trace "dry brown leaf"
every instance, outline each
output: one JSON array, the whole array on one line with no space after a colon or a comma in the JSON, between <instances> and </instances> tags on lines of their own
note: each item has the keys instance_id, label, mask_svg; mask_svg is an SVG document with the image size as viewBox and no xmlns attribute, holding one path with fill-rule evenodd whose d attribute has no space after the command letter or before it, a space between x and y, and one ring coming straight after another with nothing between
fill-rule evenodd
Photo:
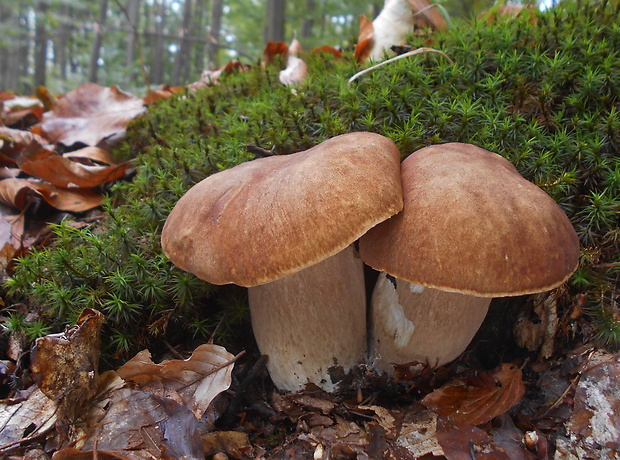
<instances>
[{"instance_id":1,"label":"dry brown leaf","mask_svg":"<svg viewBox=\"0 0 620 460\"><path fill-rule=\"evenodd\" d=\"M571 418L567 425L567 429L575 454L582 458L619 458L610 456L611 452L620 452L620 354L610 354L599 350L591 357L587 368L582 374L575 392L573 411Z\"/></svg>"},{"instance_id":2,"label":"dry brown leaf","mask_svg":"<svg viewBox=\"0 0 620 460\"><path fill-rule=\"evenodd\" d=\"M362 62L368 59L373 47L373 41L374 29L372 21L363 15L360 15L360 32L358 38L358 42L355 46L355 50L354 57L358 62Z\"/></svg>"},{"instance_id":3,"label":"dry brown leaf","mask_svg":"<svg viewBox=\"0 0 620 460\"><path fill-rule=\"evenodd\" d=\"M89 166L71 160L39 145L33 143L23 150L21 155L18 159L18 164L24 173L46 181L58 187L65 188L76 186L80 188L93 188L119 179L125 176L132 163L126 162L118 165L104 166L95 165Z\"/></svg>"},{"instance_id":4,"label":"dry brown leaf","mask_svg":"<svg viewBox=\"0 0 620 460\"><path fill-rule=\"evenodd\" d=\"M0 206L0 278L4 278L5 274L11 274L13 262L14 258L22 254L23 250L23 241L25 229L25 213L14 214L9 212L4 206Z\"/></svg>"},{"instance_id":5,"label":"dry brown leaf","mask_svg":"<svg viewBox=\"0 0 620 460\"><path fill-rule=\"evenodd\" d=\"M14 178L0 179L0 202L17 209L24 210L30 202L38 197L36 189L36 183L28 179Z\"/></svg>"},{"instance_id":6,"label":"dry brown leaf","mask_svg":"<svg viewBox=\"0 0 620 460\"><path fill-rule=\"evenodd\" d=\"M110 451L101 450L98 446L96 451L82 451L76 448L68 447L55 452L52 457L52 460L91 460L95 459L100 460L138 460L144 457L135 456L130 453L108 452Z\"/></svg>"},{"instance_id":7,"label":"dry brown leaf","mask_svg":"<svg viewBox=\"0 0 620 460\"><path fill-rule=\"evenodd\" d=\"M37 183L37 190L41 193L44 200L54 208L70 212L84 212L102 205L104 200L103 196L92 189L74 188L59 188L47 183Z\"/></svg>"},{"instance_id":8,"label":"dry brown leaf","mask_svg":"<svg viewBox=\"0 0 620 460\"><path fill-rule=\"evenodd\" d=\"M17 168L1 167L0 168L0 179L10 178L14 178L18 177L21 172L21 170Z\"/></svg>"},{"instance_id":9,"label":"dry brown leaf","mask_svg":"<svg viewBox=\"0 0 620 460\"><path fill-rule=\"evenodd\" d=\"M31 132L3 127L0 127L0 139L7 140L0 147L0 165L7 166L16 166L19 157L25 147L33 143L39 144L40 146L48 145L46 140L42 137Z\"/></svg>"},{"instance_id":10,"label":"dry brown leaf","mask_svg":"<svg viewBox=\"0 0 620 460\"><path fill-rule=\"evenodd\" d=\"M104 391L91 409L87 421L84 437L77 440L77 447L80 451L90 453L92 458L93 450L107 452L115 458L148 459L175 458L204 458L201 439L198 430L198 421L187 407L174 401L160 398L149 392L129 387L118 388L114 381L112 391ZM61 458L74 458L69 456Z\"/></svg>"},{"instance_id":11,"label":"dry brown leaf","mask_svg":"<svg viewBox=\"0 0 620 460\"><path fill-rule=\"evenodd\" d=\"M444 454L437 440L436 434L437 424L437 415L428 409L418 410L407 409L403 413L380 406L358 406L358 409L372 410L376 414L376 418L380 426L385 430L387 438L394 439L392 443L392 450L399 454L396 458L406 458L405 453L414 458L420 458L430 454L437 457Z\"/></svg>"},{"instance_id":12,"label":"dry brown leaf","mask_svg":"<svg viewBox=\"0 0 620 460\"><path fill-rule=\"evenodd\" d=\"M375 61L379 61L383 59L385 53L391 54L391 47L395 45L400 45L405 44L408 37L413 31L413 14L410 6L407 2L400 0L386 0L383 8L379 14L372 22L372 41L368 55L368 59Z\"/></svg>"},{"instance_id":13,"label":"dry brown leaf","mask_svg":"<svg viewBox=\"0 0 620 460\"><path fill-rule=\"evenodd\" d=\"M71 188L67 189L59 188L47 183L29 179L9 178L0 180L0 202L24 211L32 201L42 198L54 208L70 212L83 212L94 208L101 205L104 201L103 196L91 189Z\"/></svg>"},{"instance_id":14,"label":"dry brown leaf","mask_svg":"<svg viewBox=\"0 0 620 460\"><path fill-rule=\"evenodd\" d=\"M218 432L208 433L202 436L203 447L205 455L208 456L214 455L219 452L223 452L228 455L238 459L240 453L251 449L251 444L247 433L236 431L216 431Z\"/></svg>"},{"instance_id":15,"label":"dry brown leaf","mask_svg":"<svg viewBox=\"0 0 620 460\"><path fill-rule=\"evenodd\" d=\"M2 101L1 121L7 126L25 128L34 124L40 121L45 109L42 104L37 98L21 96L10 98Z\"/></svg>"},{"instance_id":16,"label":"dry brown leaf","mask_svg":"<svg viewBox=\"0 0 620 460\"><path fill-rule=\"evenodd\" d=\"M426 0L408 0L414 15L414 24L422 28L430 27L433 30L444 31L447 27L446 21L443 15L439 12L435 6Z\"/></svg>"},{"instance_id":17,"label":"dry brown leaf","mask_svg":"<svg viewBox=\"0 0 620 460\"><path fill-rule=\"evenodd\" d=\"M147 350L142 351L116 371L122 379L135 383L143 390L149 391L162 398L171 399L188 406L195 416L200 419L213 399L220 393L230 387L233 364L235 357L220 346L209 344L198 346L189 359L183 360L172 360L157 364L153 363Z\"/></svg>"},{"instance_id":18,"label":"dry brown leaf","mask_svg":"<svg viewBox=\"0 0 620 460\"><path fill-rule=\"evenodd\" d=\"M303 48L298 40L295 37L288 49L287 64L286 68L280 71L279 75L279 79L282 84L289 86L299 84L303 82L307 76L307 66L300 56L303 52Z\"/></svg>"},{"instance_id":19,"label":"dry brown leaf","mask_svg":"<svg viewBox=\"0 0 620 460\"><path fill-rule=\"evenodd\" d=\"M479 425L487 422L499 415L503 414L520 401L525 391L520 370L517 366L510 364L502 364L498 369L488 372L478 372L469 381L467 385L450 385L436 390L424 397L421 402L428 408L443 416L450 416L455 422Z\"/></svg>"},{"instance_id":20,"label":"dry brown leaf","mask_svg":"<svg viewBox=\"0 0 620 460\"><path fill-rule=\"evenodd\" d=\"M183 91L185 88L178 86L163 85L159 88L154 90L149 91L144 98L144 105L148 106L159 100L167 99Z\"/></svg>"},{"instance_id":21,"label":"dry brown leaf","mask_svg":"<svg viewBox=\"0 0 620 460\"><path fill-rule=\"evenodd\" d=\"M312 49L311 53L320 53L329 54L336 58L341 58L342 56L342 51L339 50L332 46L324 45L323 46L317 47Z\"/></svg>"},{"instance_id":22,"label":"dry brown leaf","mask_svg":"<svg viewBox=\"0 0 620 460\"><path fill-rule=\"evenodd\" d=\"M9 445L23 439L36 437L44 433L53 428L57 418L57 407L55 403L48 398L37 388L34 386L27 391L28 396L23 401L10 401L4 400L0 406L0 458L2 458L2 447Z\"/></svg>"},{"instance_id":23,"label":"dry brown leaf","mask_svg":"<svg viewBox=\"0 0 620 460\"><path fill-rule=\"evenodd\" d=\"M62 143L68 146L78 143L82 143L86 145L97 145L104 139L124 132L129 122L145 111L143 100L121 90L116 85L109 87L103 87L93 83L85 83L61 97L53 110L44 114L43 121L40 126L53 143Z\"/></svg>"},{"instance_id":24,"label":"dry brown leaf","mask_svg":"<svg viewBox=\"0 0 620 460\"><path fill-rule=\"evenodd\" d=\"M46 111L52 110L57 102L57 98L44 86L39 85L36 89L36 95L39 100L43 105Z\"/></svg>"},{"instance_id":25,"label":"dry brown leaf","mask_svg":"<svg viewBox=\"0 0 620 460\"><path fill-rule=\"evenodd\" d=\"M224 66L214 70L205 70L203 71L199 80L188 85L188 90L194 92L199 89L212 85L218 84L219 80L222 75L227 75L235 71L242 71L247 69L248 67L242 64L237 60L233 60Z\"/></svg>"},{"instance_id":26,"label":"dry brown leaf","mask_svg":"<svg viewBox=\"0 0 620 460\"><path fill-rule=\"evenodd\" d=\"M83 163L81 164L90 165L100 164L113 165L117 163L114 160L113 156L109 150L98 147L87 147L69 152L63 154L63 157L76 161Z\"/></svg>"},{"instance_id":27,"label":"dry brown leaf","mask_svg":"<svg viewBox=\"0 0 620 460\"><path fill-rule=\"evenodd\" d=\"M96 392L98 383L98 365L100 350L100 334L104 316L96 310L90 309L85 309L80 316L75 327L59 334L53 334L37 339L31 353L31 369L38 386L45 395L58 404L60 416L67 421L74 421L81 416L88 407L87 404Z\"/></svg>"},{"instance_id":28,"label":"dry brown leaf","mask_svg":"<svg viewBox=\"0 0 620 460\"><path fill-rule=\"evenodd\" d=\"M265 48L263 52L263 57L266 63L270 64L274 62L277 56L288 56L288 45L283 42L271 42L271 41L267 43Z\"/></svg>"},{"instance_id":29,"label":"dry brown leaf","mask_svg":"<svg viewBox=\"0 0 620 460\"><path fill-rule=\"evenodd\" d=\"M492 438L484 431L480 429L462 422L457 422L447 417L439 417L437 421L437 438L447 460L467 460L474 458L477 460L511 460L504 449L496 445Z\"/></svg>"}]
</instances>

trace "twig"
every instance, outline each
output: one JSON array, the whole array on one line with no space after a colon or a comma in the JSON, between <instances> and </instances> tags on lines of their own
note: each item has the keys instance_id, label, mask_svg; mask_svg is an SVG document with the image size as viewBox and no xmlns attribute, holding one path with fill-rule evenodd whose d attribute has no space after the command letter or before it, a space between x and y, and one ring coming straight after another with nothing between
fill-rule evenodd
<instances>
[{"instance_id":1,"label":"twig","mask_svg":"<svg viewBox=\"0 0 620 460\"><path fill-rule=\"evenodd\" d=\"M351 77L348 81L348 87L354 81L361 76L378 68L385 65L407 57L423 53L434 52L432 53L437 53L443 56L453 65L453 61L443 52L432 48L423 47L408 52L381 62L375 65L365 69L357 73Z\"/></svg>"},{"instance_id":2,"label":"twig","mask_svg":"<svg viewBox=\"0 0 620 460\"><path fill-rule=\"evenodd\" d=\"M583 370L579 371L565 390L559 398L548 408L539 416L535 419L539 420L543 418L548 415L551 411L559 406L564 400L568 394L578 383L581 377L585 369L586 371L587 364L590 360L592 355L595 351L595 349L591 350L586 359L586 366L583 366Z\"/></svg>"}]
</instances>

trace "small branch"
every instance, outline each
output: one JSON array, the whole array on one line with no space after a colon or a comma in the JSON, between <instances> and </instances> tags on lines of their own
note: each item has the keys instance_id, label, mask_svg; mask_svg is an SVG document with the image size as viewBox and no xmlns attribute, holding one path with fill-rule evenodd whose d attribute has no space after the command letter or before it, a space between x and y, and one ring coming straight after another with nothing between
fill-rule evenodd
<instances>
[{"instance_id":1,"label":"small branch","mask_svg":"<svg viewBox=\"0 0 620 460\"><path fill-rule=\"evenodd\" d=\"M381 62L375 65L361 71L352 76L348 81L348 87L358 78L365 74L385 65L407 57L412 56L419 54L432 52L433 53L437 53L443 56L452 64L454 63L444 52L431 48L422 47L408 52Z\"/></svg>"}]
</instances>

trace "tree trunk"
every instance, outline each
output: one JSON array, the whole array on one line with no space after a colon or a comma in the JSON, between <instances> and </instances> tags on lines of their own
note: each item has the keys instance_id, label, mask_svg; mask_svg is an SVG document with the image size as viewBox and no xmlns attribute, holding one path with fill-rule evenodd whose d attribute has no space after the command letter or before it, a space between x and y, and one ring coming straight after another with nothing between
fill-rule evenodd
<instances>
[{"instance_id":1,"label":"tree trunk","mask_svg":"<svg viewBox=\"0 0 620 460\"><path fill-rule=\"evenodd\" d=\"M192 14L192 0L185 0L183 11L183 16L182 27L179 35L181 36L180 45L176 57L173 78L173 85L179 85L187 82L188 76L188 66L191 54L191 42L189 39L188 40Z\"/></svg>"},{"instance_id":2,"label":"tree trunk","mask_svg":"<svg viewBox=\"0 0 620 460\"><path fill-rule=\"evenodd\" d=\"M138 39L139 19L139 0L129 0L127 7L127 13L129 25L133 32L127 35L125 50L125 66L130 67L133 63L135 59L136 44Z\"/></svg>"},{"instance_id":3,"label":"tree trunk","mask_svg":"<svg viewBox=\"0 0 620 460\"><path fill-rule=\"evenodd\" d=\"M216 68L218 64L217 58L219 49L218 45L221 28L221 21L223 9L223 0L213 0L213 3L208 38L209 42L207 46L208 66L210 68Z\"/></svg>"},{"instance_id":4,"label":"tree trunk","mask_svg":"<svg viewBox=\"0 0 620 460\"><path fill-rule=\"evenodd\" d=\"M205 61L206 45L202 43L199 39L208 37L208 32L206 24L206 18L209 7L209 0L196 0L191 30L192 48L192 57L191 68L195 69L199 72L205 68Z\"/></svg>"},{"instance_id":5,"label":"tree trunk","mask_svg":"<svg viewBox=\"0 0 620 460\"><path fill-rule=\"evenodd\" d=\"M38 5L38 11L36 12L35 23L35 33L34 64L34 87L46 85L47 39L48 40L46 25L46 12L49 6L45 3L41 1Z\"/></svg>"},{"instance_id":6,"label":"tree trunk","mask_svg":"<svg viewBox=\"0 0 620 460\"><path fill-rule=\"evenodd\" d=\"M54 54L55 64L59 71L60 78L63 82L67 80L68 56L68 49L70 34L70 25L65 22L65 18L69 17L71 10L68 5L63 5L60 10L62 19L61 24L62 24L57 33L57 37L54 41L54 48L55 52Z\"/></svg>"},{"instance_id":7,"label":"tree trunk","mask_svg":"<svg viewBox=\"0 0 620 460\"><path fill-rule=\"evenodd\" d=\"M301 36L303 38L307 38L312 36L312 31L314 24L315 19L314 17L316 10L316 4L315 0L306 0L307 16L303 23L302 27Z\"/></svg>"},{"instance_id":8,"label":"tree trunk","mask_svg":"<svg viewBox=\"0 0 620 460\"><path fill-rule=\"evenodd\" d=\"M159 12L155 15L155 27L154 38L152 48L153 52L153 56L151 74L151 81L155 84L159 84L163 83L163 58L165 54L164 43L164 39L166 16L166 4L165 0L160 0Z\"/></svg>"},{"instance_id":9,"label":"tree trunk","mask_svg":"<svg viewBox=\"0 0 620 460\"><path fill-rule=\"evenodd\" d=\"M30 75L30 66L29 62L30 54L30 47L29 30L32 30L31 16L25 7L19 13L17 18L19 26L18 41L13 54L14 57L12 66L15 70L14 75L14 87L18 92L27 94L32 92L33 89L29 83L21 83L25 80L24 76Z\"/></svg>"},{"instance_id":10,"label":"tree trunk","mask_svg":"<svg viewBox=\"0 0 620 460\"><path fill-rule=\"evenodd\" d=\"M101 47L103 42L108 5L108 0L100 0L99 18L96 24L95 37L92 48L89 70L89 81L97 84L98 76L98 71Z\"/></svg>"},{"instance_id":11,"label":"tree trunk","mask_svg":"<svg viewBox=\"0 0 620 460\"><path fill-rule=\"evenodd\" d=\"M264 42L275 41L284 41L285 33L285 7L286 3L285 0L267 0L266 7L266 24L264 38Z\"/></svg>"}]
</instances>

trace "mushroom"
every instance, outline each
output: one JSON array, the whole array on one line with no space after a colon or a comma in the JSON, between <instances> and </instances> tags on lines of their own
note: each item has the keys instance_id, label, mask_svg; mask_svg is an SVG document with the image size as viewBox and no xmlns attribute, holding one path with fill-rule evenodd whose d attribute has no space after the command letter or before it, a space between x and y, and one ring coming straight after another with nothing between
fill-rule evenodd
<instances>
[{"instance_id":1,"label":"mushroom","mask_svg":"<svg viewBox=\"0 0 620 460\"><path fill-rule=\"evenodd\" d=\"M400 152L392 140L376 134L359 132L337 136L303 152L257 159L210 176L194 186L180 199L171 212L162 230L162 246L165 253L175 265L213 284L232 283L249 288L249 303L253 329L259 349L269 356L267 367L276 386L282 390L299 391L310 381L328 391L335 389L336 383L331 380L330 367L339 366L346 372L366 355L366 303L362 263L352 245L366 230L402 210L402 193L400 171Z\"/></svg>"},{"instance_id":2,"label":"mushroom","mask_svg":"<svg viewBox=\"0 0 620 460\"><path fill-rule=\"evenodd\" d=\"M379 371L392 372L392 364L416 362L437 366L450 362L463 352L481 325L493 297L515 296L547 291L565 282L577 267L579 255L579 241L570 221L555 201L540 188L523 178L509 161L499 155L469 144L450 143L423 148L411 154L401 165L404 200L404 211L372 229L360 239L360 254L364 262L381 273L371 298L371 358Z\"/></svg>"}]
</instances>

